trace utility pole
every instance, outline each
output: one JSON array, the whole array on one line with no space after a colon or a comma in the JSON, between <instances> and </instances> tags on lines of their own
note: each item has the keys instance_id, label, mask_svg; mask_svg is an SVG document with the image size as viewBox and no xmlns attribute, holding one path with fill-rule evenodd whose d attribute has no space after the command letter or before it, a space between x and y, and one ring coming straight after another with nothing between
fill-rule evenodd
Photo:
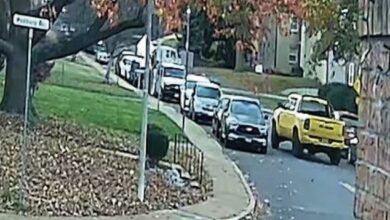
<instances>
[{"instance_id":1,"label":"utility pole","mask_svg":"<svg viewBox=\"0 0 390 220\"><path fill-rule=\"evenodd\" d=\"M150 64L150 55L151 33L152 24L153 4L154 0L148 0L147 4L147 32L146 43L145 66L144 89L143 94L143 113L142 120L141 137L141 141L139 161L139 168L138 191L138 199L142 202L144 202L145 184L145 171L146 155L147 139L148 117L148 106L149 86Z\"/></svg>"},{"instance_id":2,"label":"utility pole","mask_svg":"<svg viewBox=\"0 0 390 220\"><path fill-rule=\"evenodd\" d=\"M187 20L186 37L186 57L185 70L185 74L184 91L184 95L186 95L187 83L188 70L189 54L189 49L190 31L190 19L191 11L190 6L187 6L186 14L187 16ZM185 124L186 116L184 113L182 116L182 126L183 132L185 129ZM185 101L185 96L184 99Z\"/></svg>"},{"instance_id":3,"label":"utility pole","mask_svg":"<svg viewBox=\"0 0 390 220\"><path fill-rule=\"evenodd\" d=\"M159 18L159 35L157 40L158 42L157 51L155 59L156 59L158 63L157 66L157 71L156 78L161 77L160 74L161 65L162 59L161 42L161 39L160 39L162 36L160 29L161 31L161 18ZM157 109L159 112L160 108L161 91L160 89L157 95L158 96ZM156 86L155 89L156 90L157 90ZM158 60L157 58L158 55Z\"/></svg>"}]
</instances>

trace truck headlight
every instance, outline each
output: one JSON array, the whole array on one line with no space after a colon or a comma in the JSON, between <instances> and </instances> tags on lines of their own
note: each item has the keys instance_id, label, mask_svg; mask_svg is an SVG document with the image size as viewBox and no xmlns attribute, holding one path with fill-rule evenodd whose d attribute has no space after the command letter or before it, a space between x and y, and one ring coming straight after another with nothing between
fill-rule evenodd
<instances>
[{"instance_id":1,"label":"truck headlight","mask_svg":"<svg viewBox=\"0 0 390 220\"><path fill-rule=\"evenodd\" d=\"M238 125L238 122L236 118L230 118L228 122L228 124L229 130L233 130L237 129Z\"/></svg>"},{"instance_id":2,"label":"truck headlight","mask_svg":"<svg viewBox=\"0 0 390 220\"><path fill-rule=\"evenodd\" d=\"M202 108L202 104L199 102L195 100L194 103L195 110L196 109L201 109Z\"/></svg>"}]
</instances>

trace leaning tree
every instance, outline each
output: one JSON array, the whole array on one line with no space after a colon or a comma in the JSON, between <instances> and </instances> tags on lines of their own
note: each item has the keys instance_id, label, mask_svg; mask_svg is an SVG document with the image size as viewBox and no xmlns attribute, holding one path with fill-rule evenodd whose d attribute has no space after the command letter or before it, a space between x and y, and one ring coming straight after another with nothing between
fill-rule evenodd
<instances>
[{"instance_id":1,"label":"leaning tree","mask_svg":"<svg viewBox=\"0 0 390 220\"><path fill-rule=\"evenodd\" d=\"M73 54L92 45L98 41L105 39L122 31L133 28L140 28L144 27L144 13L145 5L141 2L137 0L80 0L86 2L85 7L90 7L93 14L93 18L85 30L70 38L61 35L52 29L48 31L35 31L33 42L32 59L32 82L36 82L40 76L44 78L41 73L50 70L50 65L45 65L47 61L50 61L68 56ZM0 0L0 41L0 54L6 58L4 95L0 106L1 110L11 113L22 114L25 106L26 75L27 59L27 29L12 25L12 14L18 13L50 19L54 24L65 10L63 9L78 0ZM66 13L72 13L71 10Z\"/></svg>"}]
</instances>

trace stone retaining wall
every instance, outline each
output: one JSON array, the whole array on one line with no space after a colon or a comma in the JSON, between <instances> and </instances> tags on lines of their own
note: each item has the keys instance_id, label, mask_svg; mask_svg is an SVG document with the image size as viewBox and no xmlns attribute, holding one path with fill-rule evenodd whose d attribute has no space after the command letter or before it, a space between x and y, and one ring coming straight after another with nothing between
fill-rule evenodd
<instances>
[{"instance_id":1,"label":"stone retaining wall","mask_svg":"<svg viewBox=\"0 0 390 220\"><path fill-rule=\"evenodd\" d=\"M367 58L362 66L362 96L359 108L359 117L362 121L364 125L363 129L359 131L359 138L360 142L357 151L358 161L356 165L356 174L357 172L356 187L355 206L354 213L356 218L360 220L390 220L390 90L389 57L389 50L385 49L383 43L379 41L374 43L371 52L369 52Z\"/></svg>"}]
</instances>

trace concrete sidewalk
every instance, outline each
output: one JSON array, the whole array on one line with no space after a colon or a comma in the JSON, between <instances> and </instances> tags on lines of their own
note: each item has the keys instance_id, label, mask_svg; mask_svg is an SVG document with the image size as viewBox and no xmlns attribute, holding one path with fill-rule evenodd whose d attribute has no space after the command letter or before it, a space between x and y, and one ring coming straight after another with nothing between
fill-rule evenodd
<instances>
[{"instance_id":1,"label":"concrete sidewalk","mask_svg":"<svg viewBox=\"0 0 390 220\"><path fill-rule=\"evenodd\" d=\"M201 127L187 118L186 123L186 128L184 132L191 141L204 152L205 158L205 168L213 179L213 197L202 203L196 205L185 207L179 210L165 211L156 212L149 215L142 215L133 217L132 219L139 220L153 219L157 218L162 219L242 219L253 211L255 203L252 193L241 172L234 163L223 154L222 149L218 142L214 139ZM182 124L182 115L170 106L160 102L160 111L165 114L174 121L180 128ZM141 92L125 81L118 78L115 74L110 74L113 82L118 81L118 85L124 88L140 93ZM103 77L105 72L101 66L84 54L82 57L90 65L96 68ZM149 107L153 109L157 109L157 100L150 96Z\"/></svg>"}]
</instances>

